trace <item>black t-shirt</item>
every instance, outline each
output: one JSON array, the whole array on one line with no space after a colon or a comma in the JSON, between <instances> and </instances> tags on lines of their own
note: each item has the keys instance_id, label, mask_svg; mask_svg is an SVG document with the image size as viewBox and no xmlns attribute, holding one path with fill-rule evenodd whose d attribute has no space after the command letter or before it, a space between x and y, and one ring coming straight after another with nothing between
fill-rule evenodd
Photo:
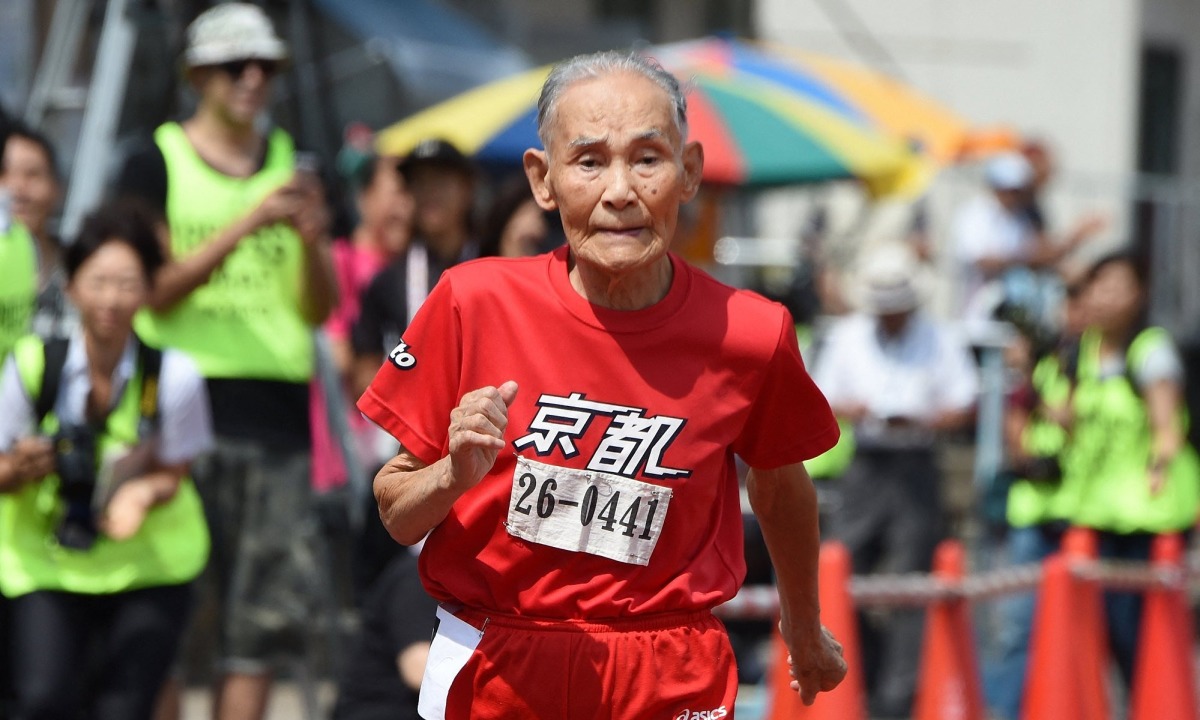
<instances>
[{"instance_id":1,"label":"black t-shirt","mask_svg":"<svg viewBox=\"0 0 1200 720\"><path fill-rule=\"evenodd\" d=\"M253 440L275 447L302 449L309 447L311 442L309 419L309 384L257 379L224 379L208 378L207 387L211 405L214 432L219 436ZM118 175L116 186L116 197L133 197L142 200L165 216L168 192L168 175L165 157L156 143L149 141L135 148L128 156ZM266 160L265 151L257 165L260 170Z\"/></svg>"},{"instance_id":2,"label":"black t-shirt","mask_svg":"<svg viewBox=\"0 0 1200 720\"><path fill-rule=\"evenodd\" d=\"M334 720L418 720L417 708L418 692L408 687L400 678L396 661L399 654L414 643L431 641L437 603L425 593L418 576L416 559L410 552L401 552L388 566L366 596L363 607L361 631L346 662L339 687L339 694L333 715Z\"/></svg>"},{"instance_id":3,"label":"black t-shirt","mask_svg":"<svg viewBox=\"0 0 1200 720\"><path fill-rule=\"evenodd\" d=\"M396 346L407 326L409 318L408 295L409 261L413 253L411 249L381 269L364 291L360 300L360 313L351 330L351 342L354 352L360 355L387 354ZM422 294L422 298L432 289L444 271L453 265L472 256L473 245L468 244L468 250L450 262L426 250L428 286Z\"/></svg>"}]
</instances>

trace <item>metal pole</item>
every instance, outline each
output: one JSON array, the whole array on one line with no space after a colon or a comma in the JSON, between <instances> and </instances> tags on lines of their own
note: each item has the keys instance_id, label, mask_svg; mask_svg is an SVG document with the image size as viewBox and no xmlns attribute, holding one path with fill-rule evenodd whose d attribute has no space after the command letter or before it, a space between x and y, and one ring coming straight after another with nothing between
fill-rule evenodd
<instances>
[{"instance_id":1,"label":"metal pole","mask_svg":"<svg viewBox=\"0 0 1200 720\"><path fill-rule=\"evenodd\" d=\"M61 92L75 63L78 53L89 2L85 0L57 0L46 44L34 80L24 115L25 122L34 127L40 127L56 91Z\"/></svg>"},{"instance_id":2,"label":"metal pole","mask_svg":"<svg viewBox=\"0 0 1200 720\"><path fill-rule=\"evenodd\" d=\"M125 96L125 91L135 40L134 25L127 16L127 0L109 0L105 16L76 155L61 226L62 235L68 238L74 235L82 218L101 198L110 154L114 144L117 125Z\"/></svg>"},{"instance_id":3,"label":"metal pole","mask_svg":"<svg viewBox=\"0 0 1200 720\"><path fill-rule=\"evenodd\" d=\"M981 348L981 392L979 403L974 471L975 488L978 493L984 491L1000 470L1003 460L1003 414L1005 373L1003 361L1003 343L984 344Z\"/></svg>"}]
</instances>

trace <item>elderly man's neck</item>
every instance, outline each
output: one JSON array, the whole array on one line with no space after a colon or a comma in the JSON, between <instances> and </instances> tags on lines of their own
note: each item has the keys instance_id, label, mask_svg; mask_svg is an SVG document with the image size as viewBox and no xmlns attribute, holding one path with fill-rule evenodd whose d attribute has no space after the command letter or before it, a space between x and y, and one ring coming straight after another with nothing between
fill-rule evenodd
<instances>
[{"instance_id":1,"label":"elderly man's neck","mask_svg":"<svg viewBox=\"0 0 1200 720\"><path fill-rule=\"evenodd\" d=\"M614 272L578 262L572 257L569 267L569 278L574 289L592 304L609 309L627 311L645 309L661 301L669 292L673 279L673 266L669 257L664 255L650 265L631 269L626 272Z\"/></svg>"}]
</instances>

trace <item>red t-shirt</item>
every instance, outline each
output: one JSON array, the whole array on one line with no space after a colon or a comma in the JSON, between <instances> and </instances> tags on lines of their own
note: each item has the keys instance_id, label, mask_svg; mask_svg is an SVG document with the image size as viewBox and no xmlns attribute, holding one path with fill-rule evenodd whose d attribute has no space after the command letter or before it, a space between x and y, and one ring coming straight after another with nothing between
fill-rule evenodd
<instances>
[{"instance_id":1,"label":"red t-shirt","mask_svg":"<svg viewBox=\"0 0 1200 720\"><path fill-rule=\"evenodd\" d=\"M596 619L709 608L734 596L745 575L735 452L752 467L772 468L814 457L835 444L839 430L826 401L805 371L788 311L756 294L727 287L673 256L674 278L667 297L644 311L613 311L590 304L569 284L566 247L547 255L521 259L485 259L457 266L445 273L358 405L360 409L427 464L447 456L449 415L466 392L514 379L519 385L505 434L508 447L479 485L463 495L426 541L420 565L423 582L436 599L496 612L562 619ZM517 456L560 468L591 469L670 489L668 512L660 514L657 544L643 565L520 539L507 532L511 500L537 511L540 494L516 500ZM625 536L648 535L647 508L614 507L605 513L593 491L591 513L610 535L621 532L621 520L640 519L644 526L626 524ZM559 498L558 510L573 513L587 497Z\"/></svg>"}]
</instances>

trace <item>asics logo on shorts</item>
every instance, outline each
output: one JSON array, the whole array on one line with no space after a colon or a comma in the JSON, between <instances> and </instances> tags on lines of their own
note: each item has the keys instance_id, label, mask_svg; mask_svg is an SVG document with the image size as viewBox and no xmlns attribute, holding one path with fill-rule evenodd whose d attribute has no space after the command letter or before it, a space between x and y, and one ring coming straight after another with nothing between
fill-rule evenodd
<instances>
[{"instance_id":1,"label":"asics logo on shorts","mask_svg":"<svg viewBox=\"0 0 1200 720\"><path fill-rule=\"evenodd\" d=\"M684 709L674 716L671 720L719 720L728 716L727 708L723 705L715 709L699 711L693 711L689 709Z\"/></svg>"},{"instance_id":2,"label":"asics logo on shorts","mask_svg":"<svg viewBox=\"0 0 1200 720\"><path fill-rule=\"evenodd\" d=\"M416 359L414 355L408 352L409 347L402 339L388 356L389 361L399 369L404 370L411 369L416 363Z\"/></svg>"}]
</instances>

